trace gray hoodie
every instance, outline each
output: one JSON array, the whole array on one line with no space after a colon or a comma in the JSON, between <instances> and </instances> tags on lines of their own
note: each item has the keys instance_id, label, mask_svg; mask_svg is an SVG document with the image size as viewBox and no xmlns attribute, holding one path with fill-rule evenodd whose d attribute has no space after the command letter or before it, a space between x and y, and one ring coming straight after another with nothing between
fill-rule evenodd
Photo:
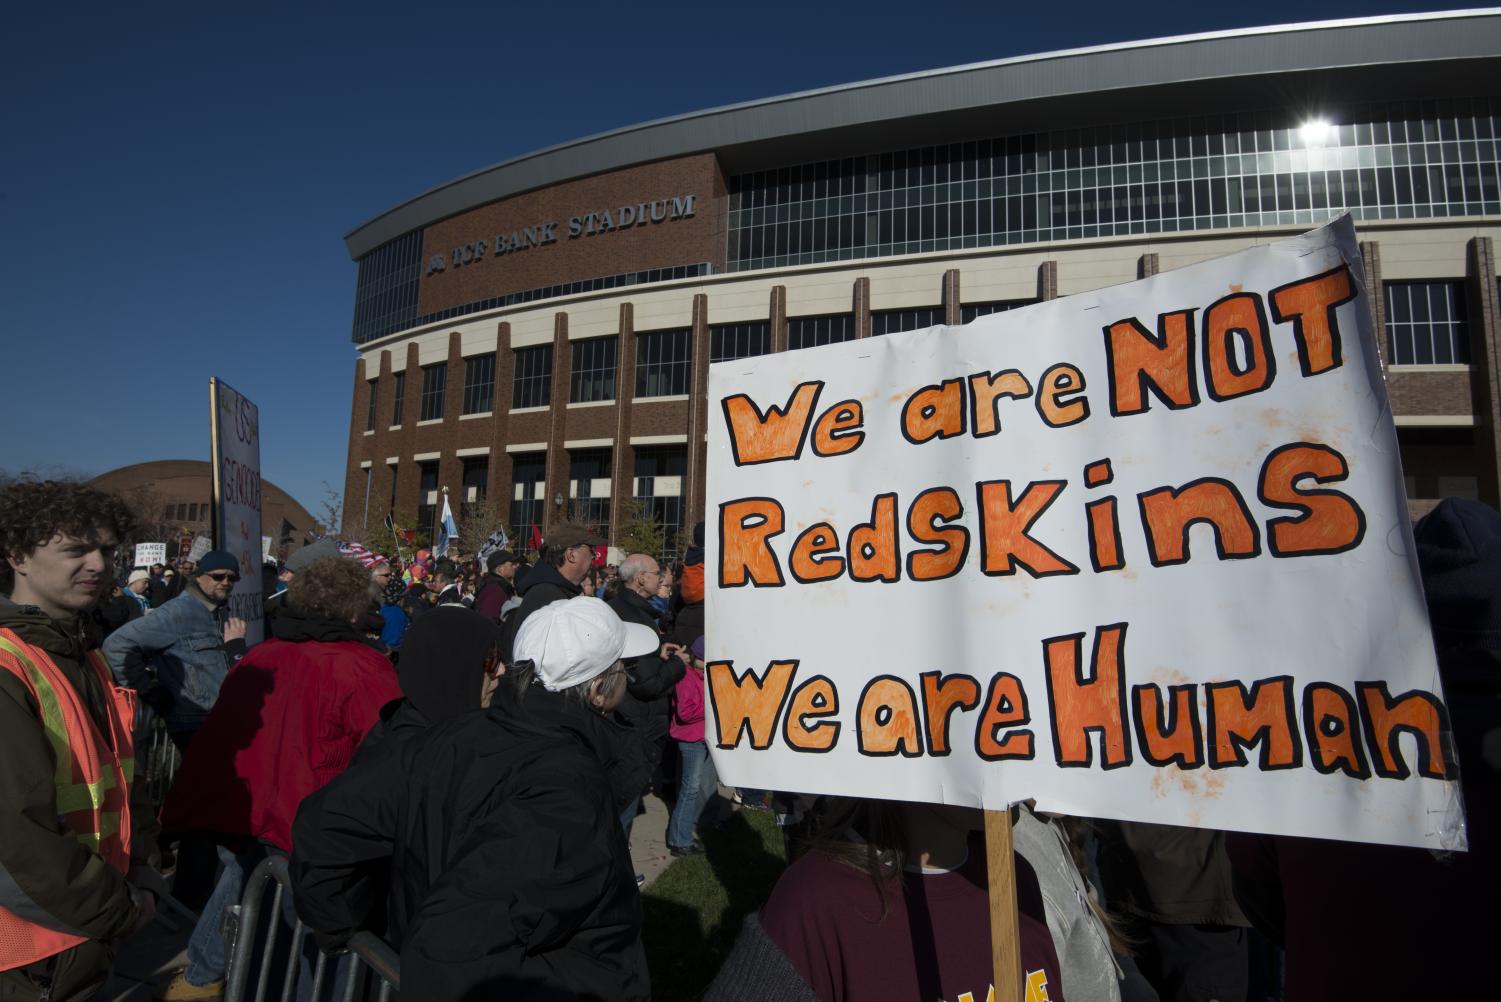
<instances>
[{"instance_id":1,"label":"gray hoodie","mask_svg":"<svg viewBox=\"0 0 1501 1002\"><path fill-rule=\"evenodd\" d=\"M1120 1002L1120 969L1115 960L1105 928L1090 907L1091 887L1075 866L1065 835L1057 822L1036 816L1024 804L1019 806L1013 833L1015 851L1024 857L1036 873L1044 901L1048 927L1058 956L1068 1002Z\"/></svg>"}]
</instances>

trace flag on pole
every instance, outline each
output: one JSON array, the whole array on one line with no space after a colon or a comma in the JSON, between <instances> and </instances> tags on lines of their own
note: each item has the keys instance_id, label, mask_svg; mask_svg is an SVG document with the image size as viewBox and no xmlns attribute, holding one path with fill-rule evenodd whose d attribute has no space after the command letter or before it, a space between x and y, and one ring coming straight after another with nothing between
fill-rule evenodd
<instances>
[{"instance_id":1,"label":"flag on pole","mask_svg":"<svg viewBox=\"0 0 1501 1002\"><path fill-rule=\"evenodd\" d=\"M501 528L492 533L478 551L477 558L481 566L485 566L491 554L508 548L509 540L505 530Z\"/></svg>"},{"instance_id":2,"label":"flag on pole","mask_svg":"<svg viewBox=\"0 0 1501 1002\"><path fill-rule=\"evenodd\" d=\"M457 530L446 491L443 495L443 499L435 549L435 554L440 559L446 557L451 540L457 537Z\"/></svg>"},{"instance_id":3,"label":"flag on pole","mask_svg":"<svg viewBox=\"0 0 1501 1002\"><path fill-rule=\"evenodd\" d=\"M363 545L356 543L340 541L338 545L340 555L348 559L354 560L368 568L374 565L380 558Z\"/></svg>"},{"instance_id":4,"label":"flag on pole","mask_svg":"<svg viewBox=\"0 0 1501 1002\"><path fill-rule=\"evenodd\" d=\"M534 523L531 527L531 531L528 543L529 548L535 551L540 550L543 544L543 538L538 528Z\"/></svg>"}]
</instances>

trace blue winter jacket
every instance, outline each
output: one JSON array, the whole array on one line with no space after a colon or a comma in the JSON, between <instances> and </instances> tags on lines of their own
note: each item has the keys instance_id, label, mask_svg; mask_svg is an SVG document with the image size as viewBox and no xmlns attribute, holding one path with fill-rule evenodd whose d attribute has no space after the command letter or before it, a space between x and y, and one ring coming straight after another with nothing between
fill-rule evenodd
<instances>
[{"instance_id":1,"label":"blue winter jacket","mask_svg":"<svg viewBox=\"0 0 1501 1002\"><path fill-rule=\"evenodd\" d=\"M213 705L230 666L217 616L189 589L146 616L127 623L109 636L102 649L119 682L142 693L145 700L163 713L170 731L194 731L200 727ZM147 668L156 667L156 685L152 687Z\"/></svg>"}]
</instances>

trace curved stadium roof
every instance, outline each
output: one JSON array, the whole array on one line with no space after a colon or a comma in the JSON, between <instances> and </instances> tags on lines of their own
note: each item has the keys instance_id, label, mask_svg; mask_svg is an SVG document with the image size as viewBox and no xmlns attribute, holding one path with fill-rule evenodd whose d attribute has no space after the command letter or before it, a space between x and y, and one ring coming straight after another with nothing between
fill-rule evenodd
<instances>
[{"instance_id":1,"label":"curved stadium roof","mask_svg":"<svg viewBox=\"0 0 1501 1002\"><path fill-rule=\"evenodd\" d=\"M387 210L346 235L347 250L355 260L402 234L496 200L564 181L656 160L715 150L729 173L923 144L1109 122L1127 115L1150 118L1224 110L1229 99L1244 106L1248 85L1264 85L1266 102L1316 109L1319 101L1486 93L1501 81L1501 8L1296 24L1148 40L1025 56L871 80L703 110L618 129L532 152L450 181Z\"/></svg>"}]
</instances>

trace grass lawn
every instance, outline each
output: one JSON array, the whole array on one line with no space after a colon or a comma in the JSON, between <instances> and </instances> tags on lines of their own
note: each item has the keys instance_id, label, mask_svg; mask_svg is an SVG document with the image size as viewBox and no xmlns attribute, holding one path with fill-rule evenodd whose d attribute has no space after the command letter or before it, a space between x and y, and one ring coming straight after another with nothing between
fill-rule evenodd
<instances>
[{"instance_id":1,"label":"grass lawn","mask_svg":"<svg viewBox=\"0 0 1501 1002\"><path fill-rule=\"evenodd\" d=\"M720 830L703 835L706 854L677 860L643 892L644 939L655 999L665 1002L689 1002L700 998L732 947L745 917L760 908L785 865L783 840L770 812L742 810L735 812Z\"/></svg>"}]
</instances>

